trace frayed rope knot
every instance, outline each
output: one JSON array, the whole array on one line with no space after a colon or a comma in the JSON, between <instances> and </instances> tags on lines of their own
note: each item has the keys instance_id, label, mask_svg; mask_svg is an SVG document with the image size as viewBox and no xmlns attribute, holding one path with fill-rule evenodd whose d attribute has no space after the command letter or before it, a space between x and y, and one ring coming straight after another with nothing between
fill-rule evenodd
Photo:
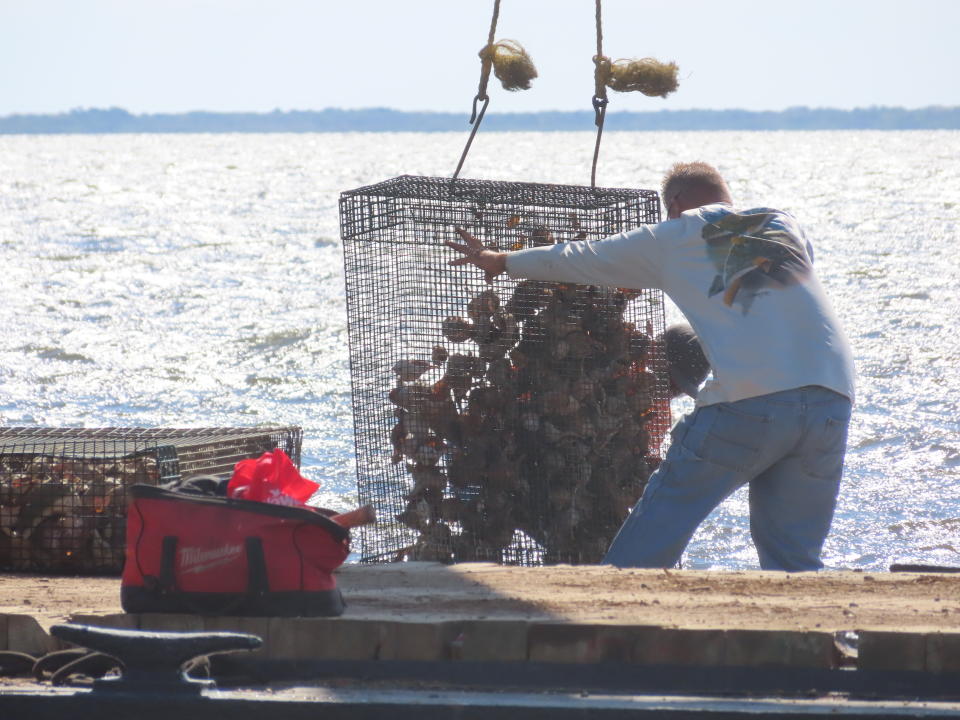
<instances>
[{"instance_id":1,"label":"frayed rope knot","mask_svg":"<svg viewBox=\"0 0 960 720\"><path fill-rule=\"evenodd\" d=\"M522 46L514 40L502 40L495 43L487 45L479 51L479 55L484 64L492 63L495 76L500 80L504 90L512 91L529 89L531 81L539 75L531 59Z\"/></svg>"},{"instance_id":2,"label":"frayed rope knot","mask_svg":"<svg viewBox=\"0 0 960 720\"><path fill-rule=\"evenodd\" d=\"M597 79L600 84L607 85L611 76L611 62L608 57L601 55L594 55L593 60L596 67Z\"/></svg>"},{"instance_id":3,"label":"frayed rope knot","mask_svg":"<svg viewBox=\"0 0 960 720\"><path fill-rule=\"evenodd\" d=\"M611 63L609 58L603 55L594 55L593 60L595 67L595 98L606 98L606 88L610 80L611 74Z\"/></svg>"},{"instance_id":4,"label":"frayed rope knot","mask_svg":"<svg viewBox=\"0 0 960 720\"><path fill-rule=\"evenodd\" d=\"M603 84L613 90L621 92L636 91L651 97L665 97L678 88L678 66L675 62L663 63L653 58L631 59L619 59L613 62L603 55L593 59L597 66L598 84L602 80Z\"/></svg>"}]
</instances>

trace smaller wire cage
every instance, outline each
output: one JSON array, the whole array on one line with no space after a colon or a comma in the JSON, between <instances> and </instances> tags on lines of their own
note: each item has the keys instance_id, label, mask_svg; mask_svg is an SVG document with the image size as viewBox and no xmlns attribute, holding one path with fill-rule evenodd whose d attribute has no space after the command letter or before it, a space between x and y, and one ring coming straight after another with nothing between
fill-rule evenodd
<instances>
[{"instance_id":1,"label":"smaller wire cage","mask_svg":"<svg viewBox=\"0 0 960 720\"><path fill-rule=\"evenodd\" d=\"M379 522L360 531L362 563L409 559L443 561L485 560L510 564L578 563L599 561L658 463L658 447L669 425L669 399L663 348L664 305L662 292L499 278L489 286L474 267L447 265L457 254L443 243L459 239L454 228L464 227L491 248L507 250L601 238L660 219L659 199L655 191L405 176L341 194L340 205L344 253L359 499L376 507Z\"/></svg>"},{"instance_id":2,"label":"smaller wire cage","mask_svg":"<svg viewBox=\"0 0 960 720\"><path fill-rule=\"evenodd\" d=\"M238 461L280 448L299 466L302 440L300 427L166 429L162 428L100 428L96 429L8 427L0 429L0 570L118 574L124 562L128 486L135 484L159 485L198 475L229 476Z\"/></svg>"}]
</instances>

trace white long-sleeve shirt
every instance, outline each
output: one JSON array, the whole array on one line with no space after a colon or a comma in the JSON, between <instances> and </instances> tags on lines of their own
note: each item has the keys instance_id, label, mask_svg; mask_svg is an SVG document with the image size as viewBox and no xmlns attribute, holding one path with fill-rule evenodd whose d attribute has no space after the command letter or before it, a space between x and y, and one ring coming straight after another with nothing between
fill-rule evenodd
<instances>
[{"instance_id":1,"label":"white long-sleeve shirt","mask_svg":"<svg viewBox=\"0 0 960 720\"><path fill-rule=\"evenodd\" d=\"M720 203L684 212L680 218L646 226L598 241L578 241L511 252L505 264L510 277L568 282L635 289L660 288L675 302L697 333L714 375L697 396L697 406L743 399L809 385L822 386L854 399L854 368L849 344L812 267L813 251L795 219L787 213L765 207L736 212L730 205Z\"/></svg>"}]
</instances>

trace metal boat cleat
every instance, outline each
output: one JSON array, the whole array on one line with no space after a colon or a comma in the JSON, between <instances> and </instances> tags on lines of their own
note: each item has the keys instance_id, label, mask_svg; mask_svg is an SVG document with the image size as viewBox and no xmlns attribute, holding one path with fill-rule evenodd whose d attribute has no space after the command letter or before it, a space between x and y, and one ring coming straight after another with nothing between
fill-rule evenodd
<instances>
[{"instance_id":1,"label":"metal boat cleat","mask_svg":"<svg viewBox=\"0 0 960 720\"><path fill-rule=\"evenodd\" d=\"M75 624L61 624L50 627L52 636L115 658L124 666L120 677L98 679L94 683L94 691L112 691L134 693L143 691L188 694L199 694L201 690L213 687L215 681L189 678L184 668L189 661L214 654L258 649L262 644L262 638L251 634L224 632L207 633L199 632L160 632L104 628Z\"/></svg>"}]
</instances>

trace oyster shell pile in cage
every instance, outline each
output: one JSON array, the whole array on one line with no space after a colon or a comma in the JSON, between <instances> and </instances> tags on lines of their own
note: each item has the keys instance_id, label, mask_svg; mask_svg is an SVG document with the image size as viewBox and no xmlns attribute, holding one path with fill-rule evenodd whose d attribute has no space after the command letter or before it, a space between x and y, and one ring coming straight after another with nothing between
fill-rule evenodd
<instances>
[{"instance_id":1,"label":"oyster shell pile in cage","mask_svg":"<svg viewBox=\"0 0 960 720\"><path fill-rule=\"evenodd\" d=\"M464 315L444 318L432 357L402 360L394 366L398 384L389 394L397 420L392 432L393 461L406 463L410 484L406 507L395 519L419 534L406 557L422 560L502 560L510 543L536 547L539 562L599 562L659 459L652 455L647 425L654 415L655 377L647 365L653 328L639 328L623 318L632 293L624 290L523 280L504 298L489 288L467 302Z\"/></svg>"},{"instance_id":2,"label":"oyster shell pile in cage","mask_svg":"<svg viewBox=\"0 0 960 720\"><path fill-rule=\"evenodd\" d=\"M157 484L158 475L156 461L150 457L94 460L27 454L12 454L0 458L0 567L18 570L39 569L67 569L81 571L114 571L122 567L125 547L126 488L133 483Z\"/></svg>"}]
</instances>

